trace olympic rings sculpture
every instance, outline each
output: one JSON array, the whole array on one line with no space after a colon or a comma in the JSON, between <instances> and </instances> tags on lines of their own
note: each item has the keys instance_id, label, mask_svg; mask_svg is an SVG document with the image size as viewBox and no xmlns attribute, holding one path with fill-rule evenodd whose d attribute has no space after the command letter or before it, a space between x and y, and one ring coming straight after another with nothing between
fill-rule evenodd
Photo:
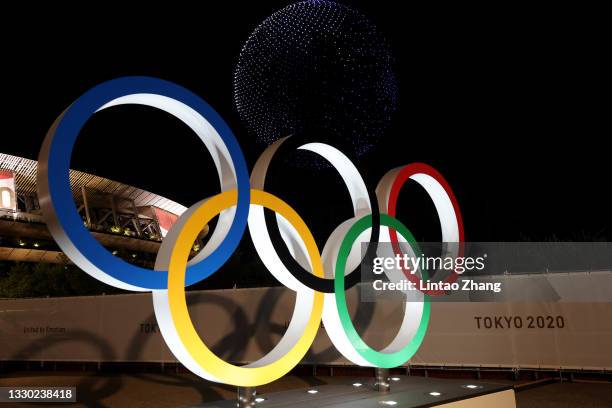
<instances>
[{"instance_id":1,"label":"olympic rings sculpture","mask_svg":"<svg viewBox=\"0 0 612 408\"><path fill-rule=\"evenodd\" d=\"M381 352L370 348L361 338L353 325L346 303L345 290L359 283L359 267L376 255L378 241L392 242L394 251L417 253L419 248L409 229L394 217L399 191L409 178L421 185L433 200L441 225L443 242L459 242L463 240L463 226L458 204L449 185L436 170L424 164L417 163L389 171L378 184L375 195L370 193L356 167L341 151L327 144L294 140L290 137L278 140L263 152L249 176L245 159L232 131L218 114L202 99L188 90L170 82L150 77L123 77L100 84L83 94L60 115L47 133L39 155L38 182L40 204L50 232L69 259L94 278L118 288L136 291L151 291L156 318L165 341L176 358L192 372L208 380L239 386L256 386L271 382L283 376L299 363L312 344L322 321L331 341L343 356L357 365L389 368L403 364L411 358L422 343L429 321L430 307L427 293L419 293L405 304L404 318L396 336ZM70 156L78 134L91 115L100 110L122 104L139 104L158 108L179 118L198 135L213 158L221 186L221 192L190 207L177 221L162 242L153 271L136 266L112 255L92 236L79 215L72 196L69 177ZM296 303L288 328L279 343L264 357L246 366L236 366L222 360L212 352L200 338L190 318L186 302L185 287L205 279L217 271L228 259L239 244L247 226L256 250L265 266L286 287L296 292ZM292 207L281 199L265 191L266 175L280 165L279 157L296 149L308 150L323 157L337 170L348 188L355 216L340 224L332 233L320 252L308 227ZM218 222L208 242L198 255L189 260L192 244L203 227L218 214ZM390 281L404 278L404 271L389 271ZM365 257L361 259L358 249L360 243L368 243ZM427 270L416 273L426 280Z\"/></svg>"}]
</instances>

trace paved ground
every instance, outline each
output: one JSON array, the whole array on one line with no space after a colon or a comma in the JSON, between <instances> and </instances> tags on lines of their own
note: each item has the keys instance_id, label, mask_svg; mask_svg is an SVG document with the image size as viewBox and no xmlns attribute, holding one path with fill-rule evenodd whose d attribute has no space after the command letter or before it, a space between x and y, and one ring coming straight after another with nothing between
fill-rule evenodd
<instances>
[{"instance_id":1,"label":"paved ground","mask_svg":"<svg viewBox=\"0 0 612 408\"><path fill-rule=\"evenodd\" d=\"M184 407L207 401L234 398L235 388L207 383L190 374L163 375L151 374L116 374L62 373L44 372L42 373L16 373L0 377L0 386L32 386L36 385L61 386L77 386L80 404L63 405L73 407L106 407L155 408ZM566 407L595 408L612 407L612 383L564 383L543 385L517 392L518 408L562 408ZM258 388L258 392L263 394L276 391L327 384L333 384L343 381L347 381L349 377L299 377L289 376L266 386ZM14 406L41 406L23 404ZM9 405L0 403L1 408ZM54 403L53 407L63 406Z\"/></svg>"},{"instance_id":2,"label":"paved ground","mask_svg":"<svg viewBox=\"0 0 612 408\"><path fill-rule=\"evenodd\" d=\"M203 402L235 398L235 387L212 384L189 374L164 375L152 374L101 374L77 373L71 374L46 372L44 373L17 373L9 375L3 375L0 379L0 386L76 386L79 403L67 405L53 404L53 407L67 406L72 407L101 407L160 408L181 407L193 405ZM302 379L290 376L266 386L258 388L259 393L271 392L314 385L324 384L323 381L313 378ZM15 406L36 406L31 404L21 404ZM0 408L4 408L5 404L0 404Z\"/></svg>"},{"instance_id":3,"label":"paved ground","mask_svg":"<svg viewBox=\"0 0 612 408\"><path fill-rule=\"evenodd\" d=\"M597 408L612 407L612 383L573 383L565 382L563 383L554 383L536 387L518 392L516 395L517 399L517 406L520 408L550 408L554 407L563 408L567 407L592 408Z\"/></svg>"}]
</instances>

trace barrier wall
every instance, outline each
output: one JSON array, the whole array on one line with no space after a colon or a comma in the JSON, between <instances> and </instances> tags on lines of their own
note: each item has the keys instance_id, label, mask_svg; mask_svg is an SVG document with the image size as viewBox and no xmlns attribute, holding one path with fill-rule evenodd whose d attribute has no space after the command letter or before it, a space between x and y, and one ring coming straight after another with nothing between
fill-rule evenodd
<instances>
[{"instance_id":1,"label":"barrier wall","mask_svg":"<svg viewBox=\"0 0 612 408\"><path fill-rule=\"evenodd\" d=\"M456 303L432 302L430 327L421 348L411 360L412 364L460 366L487 366L586 369L612 369L612 303L600 302ZM5 300L0 300L0 360L87 361L176 361L166 346L157 327L150 293L109 296ZM192 318L201 336L214 351L228 361L239 362L252 361L272 349L286 328L293 309L294 293L283 287L189 292L188 301ZM371 346L380 347L392 338L399 325L403 312L401 303L389 302L368 303L358 302L359 290L354 287L347 294L356 327ZM322 326L308 355L303 359L303 363L332 364L347 364L331 344Z\"/></svg>"}]
</instances>

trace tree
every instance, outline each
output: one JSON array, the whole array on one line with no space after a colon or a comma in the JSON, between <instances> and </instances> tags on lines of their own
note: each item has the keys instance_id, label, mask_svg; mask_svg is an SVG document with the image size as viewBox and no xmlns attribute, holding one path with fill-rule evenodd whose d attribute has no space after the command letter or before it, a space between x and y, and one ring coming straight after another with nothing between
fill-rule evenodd
<instances>
[{"instance_id":1,"label":"tree","mask_svg":"<svg viewBox=\"0 0 612 408\"><path fill-rule=\"evenodd\" d=\"M0 297L16 298L23 297L46 297L88 295L98 295L104 293L118 293L122 291L106 285L91 277L73 265L41 263L30 263L18 262L16 263L4 263L0 269Z\"/></svg>"}]
</instances>

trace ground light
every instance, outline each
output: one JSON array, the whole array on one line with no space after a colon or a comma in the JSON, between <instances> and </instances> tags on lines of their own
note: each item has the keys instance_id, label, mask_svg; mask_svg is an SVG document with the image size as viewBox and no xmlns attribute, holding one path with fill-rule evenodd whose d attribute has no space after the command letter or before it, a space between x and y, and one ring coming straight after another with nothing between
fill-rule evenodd
<instances>
[{"instance_id":1,"label":"ground light","mask_svg":"<svg viewBox=\"0 0 612 408\"><path fill-rule=\"evenodd\" d=\"M307 391L309 394L317 394L319 391L315 389L311 389Z\"/></svg>"},{"instance_id":2,"label":"ground light","mask_svg":"<svg viewBox=\"0 0 612 408\"><path fill-rule=\"evenodd\" d=\"M437 397L442 395L442 393L436 391L432 391L432 392L427 393L431 396Z\"/></svg>"},{"instance_id":3,"label":"ground light","mask_svg":"<svg viewBox=\"0 0 612 408\"><path fill-rule=\"evenodd\" d=\"M390 380L396 382L400 381L400 378L398 377L391 377Z\"/></svg>"},{"instance_id":4,"label":"ground light","mask_svg":"<svg viewBox=\"0 0 612 408\"><path fill-rule=\"evenodd\" d=\"M357 382L352 384L354 387L360 387L364 384Z\"/></svg>"},{"instance_id":5,"label":"ground light","mask_svg":"<svg viewBox=\"0 0 612 408\"><path fill-rule=\"evenodd\" d=\"M267 398L261 397L257 397L254 399L255 403L261 403L267 400L265 399Z\"/></svg>"},{"instance_id":6,"label":"ground light","mask_svg":"<svg viewBox=\"0 0 612 408\"><path fill-rule=\"evenodd\" d=\"M390 406L394 406L398 404L396 401L390 400L383 400L385 401L380 401L380 404L383 405Z\"/></svg>"}]
</instances>

